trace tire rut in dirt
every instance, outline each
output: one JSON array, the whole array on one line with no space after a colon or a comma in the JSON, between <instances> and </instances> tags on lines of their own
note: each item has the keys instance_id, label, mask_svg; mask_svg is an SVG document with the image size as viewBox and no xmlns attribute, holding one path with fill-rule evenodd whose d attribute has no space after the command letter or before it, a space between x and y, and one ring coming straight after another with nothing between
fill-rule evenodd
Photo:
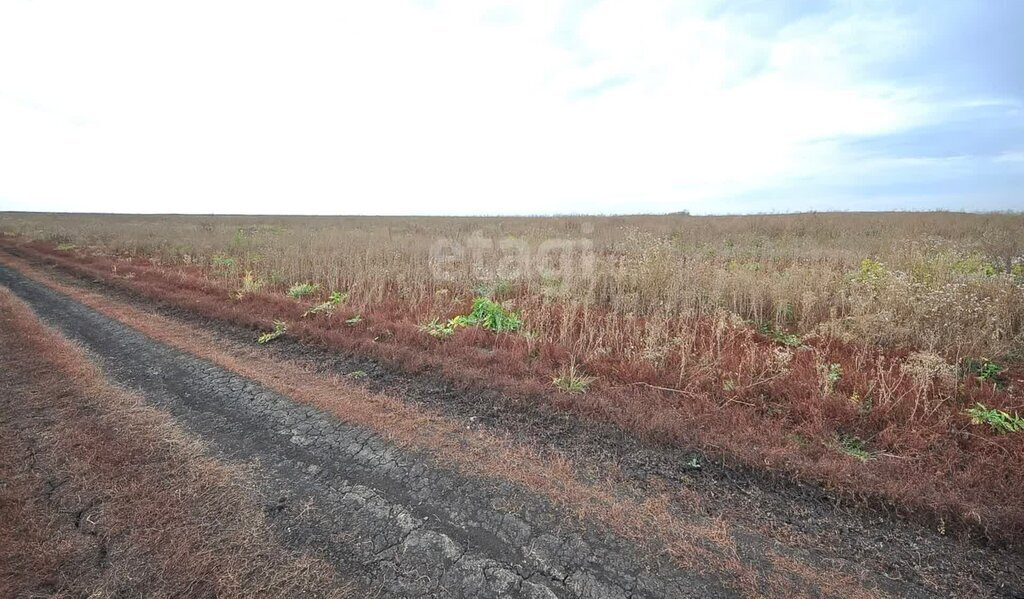
<instances>
[{"instance_id":1,"label":"tire rut in dirt","mask_svg":"<svg viewBox=\"0 0 1024 599\"><path fill-rule=\"evenodd\" d=\"M267 503L266 510L279 533L292 545L318 550L344 573L358 576L385 595L408 597L707 597L732 595L713 578L679 571L666 560L640 555L630 544L598 530L579 525L544 500L508 482L465 477L412 452L399 450L369 431L349 425L194 356L172 349L6 268L0 266L0 282L30 304L40 316L93 353L113 380L132 388L173 414L179 422L227 459L252 464L261 494L278 499Z\"/></svg>"}]
</instances>

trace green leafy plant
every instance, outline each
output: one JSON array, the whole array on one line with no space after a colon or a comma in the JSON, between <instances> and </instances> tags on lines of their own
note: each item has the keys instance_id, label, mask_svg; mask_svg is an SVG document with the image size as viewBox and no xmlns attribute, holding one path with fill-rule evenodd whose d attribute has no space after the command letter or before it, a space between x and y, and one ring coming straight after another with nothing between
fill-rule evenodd
<instances>
[{"instance_id":1,"label":"green leafy plant","mask_svg":"<svg viewBox=\"0 0 1024 599\"><path fill-rule=\"evenodd\" d=\"M836 384L843 376L841 365L837 363L823 363L819 361L817 364L817 369L822 392L825 396L831 394L835 389Z\"/></svg>"},{"instance_id":2,"label":"green leafy plant","mask_svg":"<svg viewBox=\"0 0 1024 599\"><path fill-rule=\"evenodd\" d=\"M844 453L859 460L864 461L871 459L872 455L867 449L867 443L863 440L856 436L843 434L838 439L838 448Z\"/></svg>"},{"instance_id":3,"label":"green leafy plant","mask_svg":"<svg viewBox=\"0 0 1024 599\"><path fill-rule=\"evenodd\" d=\"M1016 262L1016 263L1012 265L1010 271L1013 276L1019 279L1024 279L1024 261Z\"/></svg>"},{"instance_id":4,"label":"green leafy plant","mask_svg":"<svg viewBox=\"0 0 1024 599\"><path fill-rule=\"evenodd\" d=\"M273 330L262 334L257 338L257 343L262 344L268 343L284 335L287 330L287 324L283 321L274 321L274 326Z\"/></svg>"},{"instance_id":5,"label":"green leafy plant","mask_svg":"<svg viewBox=\"0 0 1024 599\"><path fill-rule=\"evenodd\" d=\"M566 370L565 369L557 376L552 379L552 384L557 388L567 393L585 393L591 384L596 380L595 377L586 375L583 371L577 368L573 361Z\"/></svg>"},{"instance_id":6,"label":"green leafy plant","mask_svg":"<svg viewBox=\"0 0 1024 599\"><path fill-rule=\"evenodd\" d=\"M264 286L264 282L260 279L256 278L251 271L246 271L243 276L240 287L234 292L235 298L240 300L246 296L259 290Z\"/></svg>"},{"instance_id":7,"label":"green leafy plant","mask_svg":"<svg viewBox=\"0 0 1024 599\"><path fill-rule=\"evenodd\" d=\"M880 280L886 276L886 270L882 263L869 258L864 258L861 262L860 266L853 278L858 281L865 282Z\"/></svg>"},{"instance_id":8,"label":"green leafy plant","mask_svg":"<svg viewBox=\"0 0 1024 599\"><path fill-rule=\"evenodd\" d=\"M427 333L436 338L443 339L453 335L456 327L455 320L457 319L452 319L446 322L442 322L435 318L431 321L420 325L419 330Z\"/></svg>"},{"instance_id":9,"label":"green leafy plant","mask_svg":"<svg viewBox=\"0 0 1024 599\"><path fill-rule=\"evenodd\" d=\"M977 380L984 383L990 383L999 387L1003 386L1004 382L1002 375L1005 370L1003 366L986 358L979 359L968 359L964 361L964 369L968 372L976 376Z\"/></svg>"},{"instance_id":10,"label":"green leafy plant","mask_svg":"<svg viewBox=\"0 0 1024 599\"><path fill-rule=\"evenodd\" d=\"M315 293L319 290L319 286L320 285L308 282L298 283L292 285L287 291L287 295L293 298L298 299Z\"/></svg>"},{"instance_id":11,"label":"green leafy plant","mask_svg":"<svg viewBox=\"0 0 1024 599\"><path fill-rule=\"evenodd\" d=\"M842 378L842 369L840 364L836 363L830 363L825 373L825 380L832 386Z\"/></svg>"},{"instance_id":12,"label":"green leafy plant","mask_svg":"<svg viewBox=\"0 0 1024 599\"><path fill-rule=\"evenodd\" d=\"M502 305L482 296L474 300L470 314L462 319L456 326L480 326L488 330L499 332L511 332L518 331L522 326L522 321L517 313L507 311Z\"/></svg>"},{"instance_id":13,"label":"green leafy plant","mask_svg":"<svg viewBox=\"0 0 1024 599\"><path fill-rule=\"evenodd\" d=\"M802 344L802 340L798 335L786 332L779 329L772 323L768 322L764 322L759 324L757 328L758 332L772 339L776 342L788 347L797 347Z\"/></svg>"},{"instance_id":14,"label":"green leafy plant","mask_svg":"<svg viewBox=\"0 0 1024 599\"><path fill-rule=\"evenodd\" d=\"M221 254L217 254L211 258L211 262L214 267L222 269L229 269L235 265L235 261L232 257Z\"/></svg>"},{"instance_id":15,"label":"green leafy plant","mask_svg":"<svg viewBox=\"0 0 1024 599\"><path fill-rule=\"evenodd\" d=\"M1015 413L1013 415L1001 410L988 408L979 402L973 407L964 411L971 419L971 423L975 425L988 425L995 432L1001 434L1024 431L1024 419Z\"/></svg>"},{"instance_id":16,"label":"green leafy plant","mask_svg":"<svg viewBox=\"0 0 1024 599\"><path fill-rule=\"evenodd\" d=\"M313 315L324 313L330 314L337 305L347 300L349 294L337 291L333 291L325 302L315 305L303 314L303 318Z\"/></svg>"},{"instance_id":17,"label":"green leafy plant","mask_svg":"<svg viewBox=\"0 0 1024 599\"><path fill-rule=\"evenodd\" d=\"M500 304L480 295L474 301L470 313L466 315L458 315L443 323L436 318L429 322L420 325L419 329L437 338L446 338L452 336L457 328L464 327L479 326L487 330L498 332L510 332L519 331L522 327L522 319L517 313L508 311Z\"/></svg>"}]
</instances>

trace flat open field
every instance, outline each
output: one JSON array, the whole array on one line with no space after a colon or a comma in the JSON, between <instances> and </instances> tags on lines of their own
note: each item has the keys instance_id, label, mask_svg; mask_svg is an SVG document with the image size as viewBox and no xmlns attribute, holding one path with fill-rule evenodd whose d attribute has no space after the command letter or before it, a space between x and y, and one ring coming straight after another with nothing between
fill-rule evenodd
<instances>
[{"instance_id":1,"label":"flat open field","mask_svg":"<svg viewBox=\"0 0 1024 599\"><path fill-rule=\"evenodd\" d=\"M661 216L516 218L108 216L2 213L0 225L0 313L3 319L3 451L4 595L104 593L172 595L641 597L776 596L1020 596L1024 591L1024 504L1016 471L1024 453L1024 316L1024 216L1013 214L814 214L738 217Z\"/></svg>"}]
</instances>

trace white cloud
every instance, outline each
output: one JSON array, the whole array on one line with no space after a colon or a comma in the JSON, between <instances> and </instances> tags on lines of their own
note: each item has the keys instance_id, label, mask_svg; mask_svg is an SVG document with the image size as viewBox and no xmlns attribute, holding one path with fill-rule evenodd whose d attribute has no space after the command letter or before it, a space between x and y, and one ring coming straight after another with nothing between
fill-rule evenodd
<instances>
[{"instance_id":1,"label":"white cloud","mask_svg":"<svg viewBox=\"0 0 1024 599\"><path fill-rule=\"evenodd\" d=\"M1019 163L1024 163L1024 151L1019 152L1006 152L999 155L995 159L996 162Z\"/></svg>"},{"instance_id":2,"label":"white cloud","mask_svg":"<svg viewBox=\"0 0 1024 599\"><path fill-rule=\"evenodd\" d=\"M852 135L885 134L928 122L935 115L923 92L862 81L855 49L889 50L900 22L860 17L765 37L726 19L713 20L685 5L608 0L584 11L547 2L511 3L441 2L431 5L384 0L364 3L179 2L161 5L133 2L8 2L0 10L0 208L111 211L365 213L522 213L665 210L714 205L715 198L748 191L835 166L836 155L817 141Z\"/></svg>"}]
</instances>

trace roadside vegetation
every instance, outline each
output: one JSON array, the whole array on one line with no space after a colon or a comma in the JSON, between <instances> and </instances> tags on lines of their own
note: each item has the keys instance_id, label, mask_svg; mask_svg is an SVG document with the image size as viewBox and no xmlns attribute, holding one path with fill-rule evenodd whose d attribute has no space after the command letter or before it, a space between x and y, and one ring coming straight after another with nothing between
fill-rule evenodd
<instances>
[{"instance_id":1,"label":"roadside vegetation","mask_svg":"<svg viewBox=\"0 0 1024 599\"><path fill-rule=\"evenodd\" d=\"M706 450L747 463L784 471L979 525L995 538L1010 530L1024 532L1024 508L1016 498L1016 480L992 474L1024 456L1024 436L1017 413L1024 407L1024 215L1009 215L924 214L818 214L741 217L391 218L179 217L0 215L6 245L163 302L189 307L204 316L242 323L276 339L280 334L382 359L409 369L438 368L454 379L534 396L549 396L557 407L614 423L646 438ZM523 241L532 248L548 239L585 240L593 250L592 268L533 269L510 276L507 262L495 251L435 278L430 250L439 238L469 246L481 239Z\"/></svg>"}]
</instances>

